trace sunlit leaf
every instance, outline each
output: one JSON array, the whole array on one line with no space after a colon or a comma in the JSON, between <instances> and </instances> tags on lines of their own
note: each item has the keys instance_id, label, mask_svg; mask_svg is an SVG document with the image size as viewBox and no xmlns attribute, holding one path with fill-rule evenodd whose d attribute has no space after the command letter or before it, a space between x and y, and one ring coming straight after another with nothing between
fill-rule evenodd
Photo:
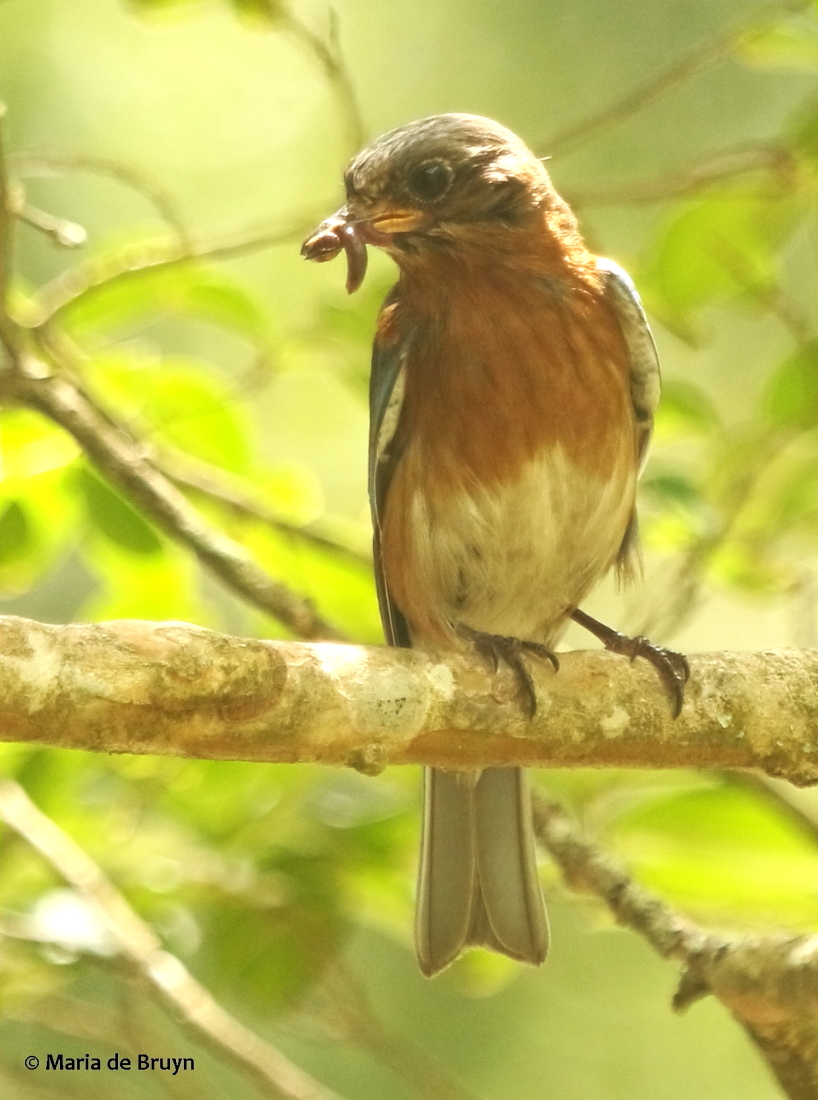
<instances>
[{"instance_id":1,"label":"sunlit leaf","mask_svg":"<svg viewBox=\"0 0 818 1100\"><path fill-rule=\"evenodd\" d=\"M290 536L259 528L247 532L244 543L271 574L281 578L312 600L325 616L351 637L362 643L378 644L383 638L371 566L325 548L307 543L295 536Z\"/></svg>"},{"instance_id":2,"label":"sunlit leaf","mask_svg":"<svg viewBox=\"0 0 818 1100\"><path fill-rule=\"evenodd\" d=\"M768 553L768 549L763 540L739 539L733 538L717 549L710 559L709 572L712 578L720 582L756 595L771 594L786 585L791 579Z\"/></svg>"},{"instance_id":3,"label":"sunlit leaf","mask_svg":"<svg viewBox=\"0 0 818 1100\"><path fill-rule=\"evenodd\" d=\"M259 495L259 500L272 510L282 520L299 525L305 525L317 519L323 513L325 502L323 490L320 482L314 473L304 466L293 463L279 466L266 472Z\"/></svg>"},{"instance_id":4,"label":"sunlit leaf","mask_svg":"<svg viewBox=\"0 0 818 1100\"><path fill-rule=\"evenodd\" d=\"M128 4L139 14L145 17L156 18L166 16L173 16L194 14L210 5L211 0L127 0Z\"/></svg>"},{"instance_id":5,"label":"sunlit leaf","mask_svg":"<svg viewBox=\"0 0 818 1100\"><path fill-rule=\"evenodd\" d=\"M660 403L655 416L655 430L657 438L663 440L707 433L717 427L720 422L720 416L712 399L704 389L695 383L680 379L666 379L663 383Z\"/></svg>"},{"instance_id":6,"label":"sunlit leaf","mask_svg":"<svg viewBox=\"0 0 818 1100\"><path fill-rule=\"evenodd\" d=\"M772 285L777 273L779 252L809 208L807 201L784 191L774 193L757 185L738 185L711 192L706 198L687 204L674 218L649 255L638 281L647 305L669 327L686 339L695 341L698 335L694 316L700 309L746 296L751 302L755 295Z\"/></svg>"},{"instance_id":7,"label":"sunlit leaf","mask_svg":"<svg viewBox=\"0 0 818 1100\"><path fill-rule=\"evenodd\" d=\"M265 29L273 26L280 20L285 8L283 0L230 0L231 5L244 22L251 26L255 25Z\"/></svg>"},{"instance_id":8,"label":"sunlit leaf","mask_svg":"<svg viewBox=\"0 0 818 1100\"><path fill-rule=\"evenodd\" d=\"M51 471L56 471L72 463L79 453L79 447L67 433L41 415L25 409L5 408L0 411L0 483L4 492L18 492L28 480Z\"/></svg>"},{"instance_id":9,"label":"sunlit leaf","mask_svg":"<svg viewBox=\"0 0 818 1100\"><path fill-rule=\"evenodd\" d=\"M87 339L93 336L131 329L152 319L169 314L201 319L234 331L254 343L266 345L270 337L270 321L253 298L239 283L222 272L195 263L185 265L143 270L114 280L95 288L66 308L63 319L77 338Z\"/></svg>"},{"instance_id":10,"label":"sunlit leaf","mask_svg":"<svg viewBox=\"0 0 818 1100\"><path fill-rule=\"evenodd\" d=\"M341 947L344 926L336 907L335 875L332 863L326 859L279 851L271 856L245 891L202 898L196 913L202 925L206 950L193 962L197 972L218 996L236 997L266 1014L284 1009L314 982Z\"/></svg>"},{"instance_id":11,"label":"sunlit leaf","mask_svg":"<svg viewBox=\"0 0 818 1100\"><path fill-rule=\"evenodd\" d=\"M818 876L818 851L813 841L786 818L749 793L729 785L670 797L641 807L619 820L615 828L616 843L625 854L640 879L709 921L719 918L754 926L769 921L793 925L818 921L818 898L814 892Z\"/></svg>"},{"instance_id":12,"label":"sunlit leaf","mask_svg":"<svg viewBox=\"0 0 818 1100\"><path fill-rule=\"evenodd\" d=\"M246 421L241 408L225 385L202 362L180 357L141 356L121 353L102 355L94 358L97 388L104 398L112 402L126 421L135 417L141 429L158 443L165 442L206 461L239 472L246 466L250 441Z\"/></svg>"},{"instance_id":13,"label":"sunlit leaf","mask_svg":"<svg viewBox=\"0 0 818 1100\"><path fill-rule=\"evenodd\" d=\"M99 538L87 540L85 548L99 582L99 588L84 609L86 616L95 620L135 618L158 620L172 619L197 622L202 625L216 627L220 625L217 610L205 599L200 586L201 578L195 560L178 548L165 545L161 553L136 553L101 533Z\"/></svg>"},{"instance_id":14,"label":"sunlit leaf","mask_svg":"<svg viewBox=\"0 0 818 1100\"><path fill-rule=\"evenodd\" d=\"M736 55L741 59L757 67L806 69L811 70L818 69L818 23L805 16L795 16L787 22L745 34L736 48Z\"/></svg>"},{"instance_id":15,"label":"sunlit leaf","mask_svg":"<svg viewBox=\"0 0 818 1100\"><path fill-rule=\"evenodd\" d=\"M803 430L818 426L818 341L814 341L797 351L784 362L771 377L766 390L766 412L771 423L776 426L796 428Z\"/></svg>"},{"instance_id":16,"label":"sunlit leaf","mask_svg":"<svg viewBox=\"0 0 818 1100\"><path fill-rule=\"evenodd\" d=\"M12 500L7 502L0 510L0 565L26 553L30 547L32 542L31 524L25 506L19 501Z\"/></svg>"},{"instance_id":17,"label":"sunlit leaf","mask_svg":"<svg viewBox=\"0 0 818 1100\"><path fill-rule=\"evenodd\" d=\"M87 467L79 467L76 472L77 485L85 503L88 517L100 533L121 547L137 554L156 554L162 551L162 543L147 522L113 489Z\"/></svg>"}]
</instances>

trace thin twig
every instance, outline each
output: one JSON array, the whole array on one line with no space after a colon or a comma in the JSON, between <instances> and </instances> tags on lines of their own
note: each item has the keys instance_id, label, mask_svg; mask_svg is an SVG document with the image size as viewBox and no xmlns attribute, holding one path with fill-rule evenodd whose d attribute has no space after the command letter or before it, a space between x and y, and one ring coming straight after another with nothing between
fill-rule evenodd
<instances>
[{"instance_id":1,"label":"thin twig","mask_svg":"<svg viewBox=\"0 0 818 1100\"><path fill-rule=\"evenodd\" d=\"M338 638L340 634L319 616L308 601L295 594L284 584L269 577L242 547L211 527L190 505L185 498L151 463L144 450L127 431L67 378L52 375L40 364L29 361L4 382L7 398L37 410L68 432L80 445L89 459L112 484L172 540L192 551L204 566L250 604L272 615L301 638Z\"/></svg>"},{"instance_id":2,"label":"thin twig","mask_svg":"<svg viewBox=\"0 0 818 1100\"><path fill-rule=\"evenodd\" d=\"M15 211L16 217L22 222L43 233L50 238L53 243L63 248L74 248L81 247L87 242L87 234L85 229L79 224L51 214L27 203Z\"/></svg>"},{"instance_id":3,"label":"thin twig","mask_svg":"<svg viewBox=\"0 0 818 1100\"><path fill-rule=\"evenodd\" d=\"M812 0L778 0L778 2L760 7L738 23L693 47L675 61L602 110L559 132L540 144L543 152L551 156L563 156L584 144L598 133L624 121L645 108L667 92L713 64L722 60L735 50L748 32L774 24L782 17L808 7Z\"/></svg>"},{"instance_id":4,"label":"thin twig","mask_svg":"<svg viewBox=\"0 0 818 1100\"><path fill-rule=\"evenodd\" d=\"M52 175L61 172L88 172L116 180L139 194L153 206L159 216L175 233L181 247L190 248L190 241L187 227L174 199L166 189L139 169L109 158L53 151L33 152L21 151L10 157L10 162L19 177Z\"/></svg>"},{"instance_id":5,"label":"thin twig","mask_svg":"<svg viewBox=\"0 0 818 1100\"><path fill-rule=\"evenodd\" d=\"M6 113L6 105L0 101L0 316L5 321L7 317L6 309L10 276L13 263L13 235L14 215L12 207L12 195L6 158L3 131L3 124Z\"/></svg>"},{"instance_id":6,"label":"thin twig","mask_svg":"<svg viewBox=\"0 0 818 1100\"><path fill-rule=\"evenodd\" d=\"M577 188L565 193L565 197L573 208L596 206L650 204L696 194L709 188L714 184L759 170L781 171L793 164L793 155L786 150L772 146L747 146L723 151L686 170L669 173L652 179Z\"/></svg>"},{"instance_id":7,"label":"thin twig","mask_svg":"<svg viewBox=\"0 0 818 1100\"><path fill-rule=\"evenodd\" d=\"M157 935L137 914L89 855L54 822L37 808L20 785L11 779L0 782L0 818L37 850L60 875L91 904L115 939L122 954L136 966L140 974L178 1015L192 1033L217 1056L230 1062L269 1095L271 1088L291 1100L328 1100L333 1094L292 1063L279 1051L231 1016L189 972L178 958L165 951Z\"/></svg>"},{"instance_id":8,"label":"thin twig","mask_svg":"<svg viewBox=\"0 0 818 1100\"><path fill-rule=\"evenodd\" d=\"M816 1100L818 1090L818 936L723 936L704 930L654 894L635 883L607 854L589 840L558 804L535 791L534 804L535 832L554 858L571 888L595 895L606 904L618 922L642 935L661 957L679 959L685 967L673 1004L678 1011L711 992L728 1008L760 1050L789 1100Z\"/></svg>"},{"instance_id":9,"label":"thin twig","mask_svg":"<svg viewBox=\"0 0 818 1100\"><path fill-rule=\"evenodd\" d=\"M340 47L337 13L330 11L329 39L325 40L286 9L278 13L277 26L285 30L309 49L321 66L328 81L336 94L347 132L349 156L358 151L364 142L365 131L357 98L350 74L344 62Z\"/></svg>"},{"instance_id":10,"label":"thin twig","mask_svg":"<svg viewBox=\"0 0 818 1100\"><path fill-rule=\"evenodd\" d=\"M262 524L282 534L316 547L333 553L365 566L371 566L372 561L371 554L367 554L326 534L322 534L312 525L299 526L283 520L259 501L247 490L226 483L225 475L203 463L163 452L162 457L155 462L156 467L172 482L180 488L187 489L223 507L233 513Z\"/></svg>"},{"instance_id":11,"label":"thin twig","mask_svg":"<svg viewBox=\"0 0 818 1100\"><path fill-rule=\"evenodd\" d=\"M182 247L175 241L148 242L119 251L114 254L90 260L86 263L63 273L40 289L33 301L32 323L35 328L58 323L66 311L97 292L119 285L147 272L156 272L203 260L227 260L301 239L318 218L306 217L283 229L263 231L238 231L221 242L194 244L190 247Z\"/></svg>"}]
</instances>

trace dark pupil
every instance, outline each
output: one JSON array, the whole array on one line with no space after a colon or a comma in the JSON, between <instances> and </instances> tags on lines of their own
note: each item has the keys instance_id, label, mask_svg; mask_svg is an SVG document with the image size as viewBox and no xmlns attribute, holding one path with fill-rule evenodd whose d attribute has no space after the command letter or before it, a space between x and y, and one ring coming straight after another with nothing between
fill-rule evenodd
<instances>
[{"instance_id":1,"label":"dark pupil","mask_svg":"<svg viewBox=\"0 0 818 1100\"><path fill-rule=\"evenodd\" d=\"M431 162L419 166L412 174L410 178L410 187L412 191L419 199L431 200L440 197L448 188L451 176L450 169L444 164L440 162Z\"/></svg>"}]
</instances>

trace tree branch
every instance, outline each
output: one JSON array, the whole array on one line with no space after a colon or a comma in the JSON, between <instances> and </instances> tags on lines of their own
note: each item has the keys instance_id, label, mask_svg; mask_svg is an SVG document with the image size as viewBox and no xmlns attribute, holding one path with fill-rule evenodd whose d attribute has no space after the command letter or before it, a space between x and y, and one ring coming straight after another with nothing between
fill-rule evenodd
<instances>
[{"instance_id":1,"label":"tree branch","mask_svg":"<svg viewBox=\"0 0 818 1100\"><path fill-rule=\"evenodd\" d=\"M680 85L711 65L724 59L736 49L748 33L759 31L775 24L783 18L808 6L812 0L778 0L754 10L750 15L738 23L695 45L674 62L645 80L620 98L600 111L556 134L539 145L551 156L563 156L584 144L598 133L626 120L646 107L673 88Z\"/></svg>"},{"instance_id":2,"label":"tree branch","mask_svg":"<svg viewBox=\"0 0 818 1100\"><path fill-rule=\"evenodd\" d=\"M626 182L607 182L573 189L565 192L566 201L575 209L591 206L650 204L688 196L707 189L720 182L759 171L766 171L782 178L791 177L797 169L797 159L789 149L772 145L747 145L721 151L686 169L673 171L657 177Z\"/></svg>"},{"instance_id":3,"label":"tree branch","mask_svg":"<svg viewBox=\"0 0 818 1100\"><path fill-rule=\"evenodd\" d=\"M515 677L506 669L493 676L478 660L455 654L435 655L412 650L240 639L182 623L124 621L92 625L51 626L11 617L0 618L0 739L106 752L153 753L221 759L340 764L375 773L389 764L431 763L454 768L508 765L755 768L802 785L818 781L818 650L695 655L682 716L673 721L668 700L652 666L602 652L564 653L559 673L533 659L529 665L539 696L538 714L528 721L517 698Z\"/></svg>"},{"instance_id":4,"label":"tree branch","mask_svg":"<svg viewBox=\"0 0 818 1100\"><path fill-rule=\"evenodd\" d=\"M365 553L353 544L351 539L342 542L340 536L323 531L321 522L299 526L285 521L258 499L256 487L241 483L240 479L189 455L163 448L160 456L152 456L153 465L174 484L221 506L230 513L264 525L277 532L309 545L329 551L348 560L372 568L372 553Z\"/></svg>"},{"instance_id":5,"label":"tree branch","mask_svg":"<svg viewBox=\"0 0 818 1100\"><path fill-rule=\"evenodd\" d=\"M0 341L6 349L10 359L14 362L15 350L12 331L13 327L7 314L7 302L13 259L13 236L14 222L12 186L7 171L3 127L6 110L5 104L0 100Z\"/></svg>"},{"instance_id":6,"label":"tree branch","mask_svg":"<svg viewBox=\"0 0 818 1100\"><path fill-rule=\"evenodd\" d=\"M321 217L312 215L281 229L254 229L236 230L219 241L205 242L189 238L185 244L175 240L149 241L105 255L91 258L84 263L63 272L38 290L32 301L32 325L37 328L55 327L72 307L100 292L121 284L144 273L163 271L202 260L229 260L283 244L300 240Z\"/></svg>"},{"instance_id":7,"label":"tree branch","mask_svg":"<svg viewBox=\"0 0 818 1100\"><path fill-rule=\"evenodd\" d=\"M56 175L62 173L88 172L115 180L141 195L154 209L158 215L175 234L181 247L190 247L187 227L174 199L169 192L142 170L110 158L54 151L32 152L21 151L9 157L10 164L17 175L24 177Z\"/></svg>"},{"instance_id":8,"label":"tree branch","mask_svg":"<svg viewBox=\"0 0 818 1100\"><path fill-rule=\"evenodd\" d=\"M315 612L310 603L267 575L241 546L209 526L180 493L152 464L144 449L120 426L113 422L75 385L66 378L49 374L43 364L30 359L19 361L17 370L7 375L2 388L7 398L37 410L62 427L76 440L101 473L170 538L192 551L202 564L240 596L285 624L300 638L338 638L338 633Z\"/></svg>"},{"instance_id":9,"label":"tree branch","mask_svg":"<svg viewBox=\"0 0 818 1100\"><path fill-rule=\"evenodd\" d=\"M231 1016L187 970L179 959L163 950L160 940L104 875L100 867L58 826L37 808L20 785L9 779L0 782L0 818L41 854L96 910L115 939L119 949L166 1004L174 1010L195 1036L220 1058L227 1059L270 1095L270 1087L289 1100L330 1100L333 1095L287 1059L283 1054Z\"/></svg>"},{"instance_id":10,"label":"tree branch","mask_svg":"<svg viewBox=\"0 0 818 1100\"><path fill-rule=\"evenodd\" d=\"M790 1100L815 1100L818 1095L818 936L789 936L783 935L726 937L703 930L652 893L632 881L616 863L583 836L581 831L558 804L536 791L534 802L535 830L560 867L570 887L601 897L619 923L641 934L662 957L682 960L685 969L673 1005L679 1011L710 992L722 1002L749 1034L766 1059Z\"/></svg>"}]
</instances>

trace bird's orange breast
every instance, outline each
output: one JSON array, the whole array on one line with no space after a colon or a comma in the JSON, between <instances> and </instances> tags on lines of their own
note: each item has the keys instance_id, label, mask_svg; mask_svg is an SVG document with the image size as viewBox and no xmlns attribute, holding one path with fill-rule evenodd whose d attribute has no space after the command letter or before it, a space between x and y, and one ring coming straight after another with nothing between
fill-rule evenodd
<instances>
[{"instance_id":1,"label":"bird's orange breast","mask_svg":"<svg viewBox=\"0 0 818 1100\"><path fill-rule=\"evenodd\" d=\"M637 462L627 349L615 316L593 272L517 270L511 265L460 265L449 257L426 280L403 281L393 314L383 322L394 333L411 323L414 333L406 365L406 388L396 442L400 456L389 488L382 521L383 568L389 590L417 634L441 641L457 617L475 629L526 636L548 633L548 620L560 618L613 563L632 511ZM539 595L529 587L542 584L542 612L531 610Z\"/></svg>"}]
</instances>

